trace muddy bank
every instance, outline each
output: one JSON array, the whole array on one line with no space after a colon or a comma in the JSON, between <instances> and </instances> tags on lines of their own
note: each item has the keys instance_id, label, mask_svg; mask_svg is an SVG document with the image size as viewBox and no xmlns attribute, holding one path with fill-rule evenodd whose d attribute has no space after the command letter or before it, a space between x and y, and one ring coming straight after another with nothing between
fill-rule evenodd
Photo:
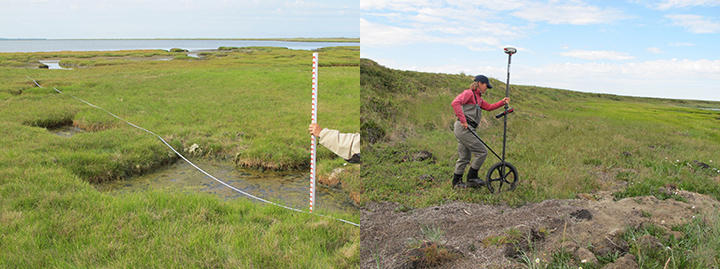
<instances>
[{"instance_id":1,"label":"muddy bank","mask_svg":"<svg viewBox=\"0 0 720 269\"><path fill-rule=\"evenodd\" d=\"M720 210L720 203L709 196L676 190L687 202L672 200L659 200L653 196L635 197L614 201L611 192L603 192L591 195L579 195L577 199L565 200L548 200L516 208L500 205L489 205L458 202L403 212L398 204L387 202L370 204L362 211L361 226L361 267L368 268L400 268L414 267L409 262L413 243L426 239L428 229L441 231L443 245L449 249L461 253L462 257L442 264L440 268L525 268L517 258L517 248L498 240L513 230L534 242L536 251L550 257L552 252L562 247L573 253L577 259L591 261L597 256L602 256L614 251L621 253L628 251L618 246L617 236L627 227L651 223L669 230L674 225L689 222L703 213Z\"/></svg>"}]
</instances>

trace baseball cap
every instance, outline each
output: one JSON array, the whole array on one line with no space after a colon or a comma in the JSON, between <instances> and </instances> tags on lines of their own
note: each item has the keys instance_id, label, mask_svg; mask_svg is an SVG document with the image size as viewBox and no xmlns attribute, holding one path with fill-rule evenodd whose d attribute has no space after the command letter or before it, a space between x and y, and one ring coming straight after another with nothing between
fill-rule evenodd
<instances>
[{"instance_id":1,"label":"baseball cap","mask_svg":"<svg viewBox=\"0 0 720 269\"><path fill-rule=\"evenodd\" d=\"M482 75L477 75L474 80L474 81L486 84L488 88L493 88L490 84L488 78L486 76Z\"/></svg>"}]
</instances>

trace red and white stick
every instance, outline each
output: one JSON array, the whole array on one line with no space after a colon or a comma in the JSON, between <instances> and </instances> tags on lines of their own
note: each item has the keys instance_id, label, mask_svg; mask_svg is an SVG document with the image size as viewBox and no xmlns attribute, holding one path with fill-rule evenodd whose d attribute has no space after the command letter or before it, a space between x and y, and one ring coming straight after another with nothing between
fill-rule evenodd
<instances>
[{"instance_id":1,"label":"red and white stick","mask_svg":"<svg viewBox=\"0 0 720 269\"><path fill-rule=\"evenodd\" d=\"M310 186L310 208L309 210L312 214L314 205L315 197L316 173L316 148L317 142L314 133L311 137L311 149ZM312 78L312 123L317 123L317 99L318 77L318 53L313 53Z\"/></svg>"}]
</instances>

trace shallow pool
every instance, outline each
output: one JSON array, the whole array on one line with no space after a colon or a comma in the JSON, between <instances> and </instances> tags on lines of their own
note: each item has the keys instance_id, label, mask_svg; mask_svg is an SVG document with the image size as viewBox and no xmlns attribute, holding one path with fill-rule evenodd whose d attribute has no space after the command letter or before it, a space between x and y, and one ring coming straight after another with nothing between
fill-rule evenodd
<instances>
[{"instance_id":1,"label":"shallow pool","mask_svg":"<svg viewBox=\"0 0 720 269\"><path fill-rule=\"evenodd\" d=\"M305 211L309 208L309 197L310 181L309 172L305 171L279 172L264 172L248 169L238 169L232 164L221 164L208 161L192 161L199 167L216 178L225 182L234 187L252 195L280 204ZM132 192L149 189L157 189L178 190L188 192L197 192L212 193L224 199L247 199L256 202L260 202L221 184L197 170L185 161L181 160L175 164L147 175L104 183L95 185L98 190L106 192L121 193ZM344 192L318 185L316 189L316 198L314 212L347 212L353 214L358 213L358 209L347 196Z\"/></svg>"}]
</instances>

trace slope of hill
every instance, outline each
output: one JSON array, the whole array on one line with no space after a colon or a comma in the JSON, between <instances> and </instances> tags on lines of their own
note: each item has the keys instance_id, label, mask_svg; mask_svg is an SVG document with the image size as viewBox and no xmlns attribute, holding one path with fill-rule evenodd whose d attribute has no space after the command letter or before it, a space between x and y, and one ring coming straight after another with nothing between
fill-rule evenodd
<instances>
[{"instance_id":1,"label":"slope of hill","mask_svg":"<svg viewBox=\"0 0 720 269\"><path fill-rule=\"evenodd\" d=\"M491 195L486 189L451 189L450 179L457 154L457 142L451 131L455 118L449 103L473 81L470 75L435 74L387 69L368 59L361 59L361 131L364 138L362 184L351 184L358 202L366 207L362 224L362 260L365 266L384 267L435 265L458 266L482 264L486 266L524 264L528 266L581 265L585 268L598 268L604 265L631 260L643 267L654 267L667 261L686 266L704 266L716 264L720 257L718 245L691 245L678 243L702 238L709 242L720 243L720 223L717 200L720 196L720 171L718 167L720 147L720 112L706 108L720 108L719 102L655 99L586 93L532 86L510 85L511 104L516 110L508 119L507 160L519 168L519 184L515 191ZM479 131L481 137L498 152L502 149L502 121L493 118L497 112L485 112ZM654 251L652 247L634 243L646 234L665 246L689 254L681 259L667 249ZM482 98L493 104L505 96L505 83L491 78L492 89ZM630 241L629 247L600 251L604 238ZM670 239L663 236L691 227L704 227L702 233L681 232ZM484 173L497 160L490 154L480 172ZM591 224L599 230L582 229L579 223ZM695 216L704 221L693 222ZM595 236L579 236L591 232Z\"/></svg>"}]
</instances>

